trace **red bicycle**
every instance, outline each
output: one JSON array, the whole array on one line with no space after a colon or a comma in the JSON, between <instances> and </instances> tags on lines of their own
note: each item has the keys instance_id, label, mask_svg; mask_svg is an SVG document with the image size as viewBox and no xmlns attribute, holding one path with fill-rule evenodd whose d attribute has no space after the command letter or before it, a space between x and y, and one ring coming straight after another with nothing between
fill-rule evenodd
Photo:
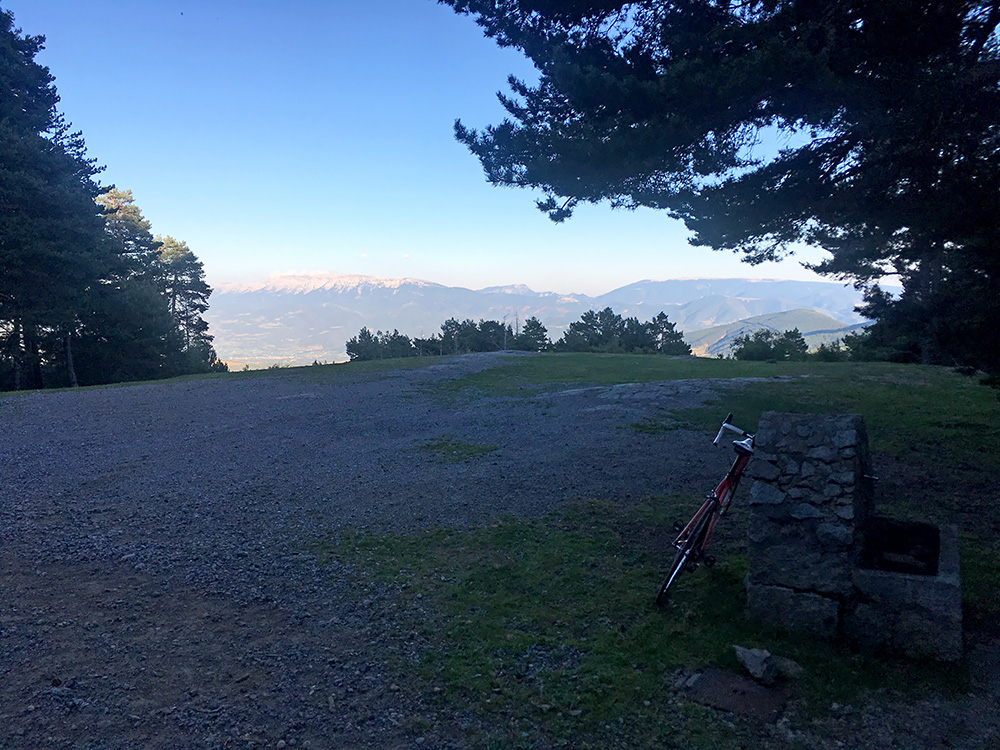
<instances>
[{"instance_id":1,"label":"red bicycle","mask_svg":"<svg viewBox=\"0 0 1000 750\"><path fill-rule=\"evenodd\" d=\"M704 503L678 535L673 544L677 552L669 573L661 587L656 599L658 605L663 606L668 600L668 590L683 570L694 570L701 564L711 567L715 561L713 557L704 554L715 525L728 508L751 457L754 452L754 436L732 424L733 415L729 414L724 421L713 444L717 446L727 430L743 438L732 442L736 457L732 466L726 475L713 491L708 494Z\"/></svg>"}]
</instances>

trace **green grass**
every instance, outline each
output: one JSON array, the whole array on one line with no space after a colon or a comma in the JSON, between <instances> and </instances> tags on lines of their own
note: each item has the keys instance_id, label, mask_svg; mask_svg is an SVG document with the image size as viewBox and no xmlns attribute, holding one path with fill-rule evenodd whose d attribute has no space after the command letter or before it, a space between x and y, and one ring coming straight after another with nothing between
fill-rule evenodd
<instances>
[{"instance_id":1,"label":"green grass","mask_svg":"<svg viewBox=\"0 0 1000 750\"><path fill-rule=\"evenodd\" d=\"M746 386L731 402L738 408L740 424L755 425L764 411L812 413L858 413L866 420L872 450L886 452L897 458L923 454L930 460L939 461L955 469L1000 470L1000 453L994 449L1000 439L1000 406L993 391L980 385L977 381L944 368L866 363L812 363L789 382L758 382ZM717 410L700 409L681 412L684 418L708 426L718 421Z\"/></svg>"},{"instance_id":2,"label":"green grass","mask_svg":"<svg viewBox=\"0 0 1000 750\"><path fill-rule=\"evenodd\" d=\"M765 648L799 661L807 672L792 687L805 714L822 714L834 702L851 702L874 689L910 699L930 691L964 691L965 667L857 653L845 646L772 632L744 616L745 563L734 544L714 568L681 577L668 610L660 611L651 603L669 556L670 525L693 510L686 498L651 498L625 507L596 502L574 504L540 519L504 519L488 527L459 530L436 529L405 535L356 534L316 545L320 556L336 557L381 580L386 591L404 606L401 627L419 630L426 645L416 669L400 652L395 665L411 690L447 710L472 715L472 744L482 747L760 747L742 724L725 725L712 711L672 699L671 675L711 665L736 668L731 645ZM1000 518L993 475L1000 467L1000 409L995 392L947 369L877 363L746 363L729 360L586 354L510 358L504 365L436 387L445 398L535 395L560 386L718 378L719 398L701 408L655 413L627 427L650 435L681 427L702 430L710 440L723 414L734 411L737 423L752 430L763 412L858 413L865 418L876 459L887 471L880 484L879 512L961 525L965 618L970 627L995 631L1000 618L1000 579L996 571Z\"/></svg>"},{"instance_id":3,"label":"green grass","mask_svg":"<svg viewBox=\"0 0 1000 750\"><path fill-rule=\"evenodd\" d=\"M719 397L702 407L648 415L644 420L627 426L638 431L653 434L683 427L699 429L712 436L725 413L734 412L737 424L752 430L765 411L812 413L858 413L864 418L879 475L877 509L879 513L940 523L958 523L962 532L963 574L966 592L978 591L967 603L980 622L1000 621L1000 577L993 562L1000 554L1000 510L996 498L1000 465L1000 403L995 389L982 386L977 378L961 375L947 368L887 363L773 363L710 359L622 355L550 354L536 357L511 359L505 366L478 373L451 384L449 388L493 395L526 394L565 384L608 384L702 378L726 378L739 385L720 387Z\"/></svg>"},{"instance_id":4,"label":"green grass","mask_svg":"<svg viewBox=\"0 0 1000 750\"><path fill-rule=\"evenodd\" d=\"M746 363L728 360L687 357L669 357L646 355L595 354L561 354L547 353L539 356L523 357L510 357L504 365L441 384L440 389L455 393L467 391L487 393L494 395L523 395L564 384L603 385L622 383L685 379L728 378L742 376L767 377L777 374L797 373L795 366L790 364L778 367L764 363Z\"/></svg>"},{"instance_id":5,"label":"green grass","mask_svg":"<svg viewBox=\"0 0 1000 750\"><path fill-rule=\"evenodd\" d=\"M690 498L653 498L629 508L595 501L573 504L540 519L504 518L487 527L461 530L435 529L404 535L351 534L313 547L322 559L336 558L381 581L390 596L403 604L403 629L417 628L427 643L416 669L398 654L395 665L408 690L431 699L444 710L469 712L475 719L470 736L476 747L510 747L521 741L532 747L739 747L740 731L719 724L708 712L671 701L677 670L693 670L712 665L737 668L731 645L766 648L799 661L807 672L795 686L807 710L820 711L834 701L849 701L865 689L882 689L913 695L932 684L963 688L961 668L862 656L842 646L770 632L743 615L745 560L735 555L679 580L670 606L662 611L652 603L665 565L669 523L688 509Z\"/></svg>"},{"instance_id":6,"label":"green grass","mask_svg":"<svg viewBox=\"0 0 1000 750\"><path fill-rule=\"evenodd\" d=\"M969 531L962 534L961 545L961 556L963 605L966 628L979 632L983 631L997 633L1000 622L1000 575L997 565L1000 550L995 538L984 538L982 534Z\"/></svg>"},{"instance_id":7,"label":"green grass","mask_svg":"<svg viewBox=\"0 0 1000 750\"><path fill-rule=\"evenodd\" d=\"M456 463L476 458L498 450L496 445L486 445L474 444L453 440L449 435L441 438L428 440L417 448L417 450L430 455L435 461L450 463Z\"/></svg>"},{"instance_id":8,"label":"green grass","mask_svg":"<svg viewBox=\"0 0 1000 750\"><path fill-rule=\"evenodd\" d=\"M685 422L681 422L662 412L656 413L658 414L646 416L638 422L631 423L627 426L639 433L648 434L659 434L669 432L683 428L689 428L691 425Z\"/></svg>"},{"instance_id":9,"label":"green grass","mask_svg":"<svg viewBox=\"0 0 1000 750\"><path fill-rule=\"evenodd\" d=\"M334 385L341 383L377 378L394 372L422 368L445 361L448 357L428 356L367 361L335 363L261 369L230 373L229 377L256 378L281 377L294 377L307 382L322 385Z\"/></svg>"}]
</instances>

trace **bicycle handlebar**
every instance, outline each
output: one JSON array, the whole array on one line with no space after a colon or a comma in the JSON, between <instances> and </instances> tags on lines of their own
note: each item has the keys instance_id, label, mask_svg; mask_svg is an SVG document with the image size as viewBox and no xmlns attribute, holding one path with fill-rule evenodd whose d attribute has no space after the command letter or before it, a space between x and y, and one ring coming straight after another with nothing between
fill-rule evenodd
<instances>
[{"instance_id":1,"label":"bicycle handlebar","mask_svg":"<svg viewBox=\"0 0 1000 750\"><path fill-rule=\"evenodd\" d=\"M722 438L725 431L728 430L735 433L741 437L747 437L750 435L743 430L734 426L731 422L734 414L730 413L723 422L717 435L712 445L717 445Z\"/></svg>"}]
</instances>

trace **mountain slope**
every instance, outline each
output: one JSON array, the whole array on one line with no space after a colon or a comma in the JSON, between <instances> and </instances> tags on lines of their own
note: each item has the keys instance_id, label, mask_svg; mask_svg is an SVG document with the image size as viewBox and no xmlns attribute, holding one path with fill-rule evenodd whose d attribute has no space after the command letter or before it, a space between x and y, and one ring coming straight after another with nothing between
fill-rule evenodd
<instances>
[{"instance_id":1,"label":"mountain slope","mask_svg":"<svg viewBox=\"0 0 1000 750\"><path fill-rule=\"evenodd\" d=\"M636 316L645 319L657 313L659 309L647 316L648 310L667 304L678 305L678 318L671 317L682 331L727 323L750 316L807 308L820 310L841 321L853 324L862 320L853 310L861 301L861 294L851 286L840 283L742 279L677 279L660 281L646 280L627 285L595 298L595 302L602 307L610 306L617 311L625 307L636 310Z\"/></svg>"},{"instance_id":2,"label":"mountain slope","mask_svg":"<svg viewBox=\"0 0 1000 750\"><path fill-rule=\"evenodd\" d=\"M815 310L799 309L790 311L756 316L706 329L685 334L685 339L692 348L694 354L705 356L728 355L731 349L735 338L742 334L750 334L757 330L766 329L780 333L797 328L804 337L809 348L814 350L821 344L828 344L840 339L847 333L863 328L863 323L846 326L840 321L826 314Z\"/></svg>"}]
</instances>

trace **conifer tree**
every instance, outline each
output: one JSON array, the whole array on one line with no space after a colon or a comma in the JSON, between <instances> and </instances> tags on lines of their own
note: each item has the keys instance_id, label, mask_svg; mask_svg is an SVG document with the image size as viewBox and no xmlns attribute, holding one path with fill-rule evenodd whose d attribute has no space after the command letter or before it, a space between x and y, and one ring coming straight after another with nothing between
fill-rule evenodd
<instances>
[{"instance_id":1,"label":"conifer tree","mask_svg":"<svg viewBox=\"0 0 1000 750\"><path fill-rule=\"evenodd\" d=\"M538 206L555 221L564 221L580 202L660 209L686 222L696 244L739 253L751 264L781 258L803 242L831 253L815 269L867 288L891 273L902 278L904 294L879 310L880 341L905 341L923 362L965 362L1000 369L994 324L1000 315L1000 2L996 0L635 0L503 0L439 0L472 16L498 45L520 49L541 72L537 86L511 78L512 95L501 97L510 118L477 131L457 121L456 136L478 157L491 183L542 190Z\"/></svg>"},{"instance_id":2,"label":"conifer tree","mask_svg":"<svg viewBox=\"0 0 1000 750\"><path fill-rule=\"evenodd\" d=\"M669 320L665 313L661 312L650 321L649 325L655 349L658 353L670 355L691 355L691 347L684 341L682 332L676 331L675 324Z\"/></svg>"},{"instance_id":3,"label":"conifer tree","mask_svg":"<svg viewBox=\"0 0 1000 750\"><path fill-rule=\"evenodd\" d=\"M91 384L169 377L185 372L182 339L171 315L158 278L158 245L150 233L150 225L135 202L131 191L112 188L97 197L97 204L104 212L104 227L107 240L115 253L115 263L99 284L91 288L80 326L78 350L81 354L80 383Z\"/></svg>"},{"instance_id":4,"label":"conifer tree","mask_svg":"<svg viewBox=\"0 0 1000 750\"><path fill-rule=\"evenodd\" d=\"M73 132L56 108L58 98L50 71L34 61L45 38L21 34L9 12L0 10L0 175L0 332L3 342L2 355L11 388L42 388L45 359L62 359L65 369L60 382L76 382L72 344L90 290L109 272L114 263L114 252L105 239L100 213L93 200L102 191L94 179L100 170L86 155L82 135Z\"/></svg>"},{"instance_id":5,"label":"conifer tree","mask_svg":"<svg viewBox=\"0 0 1000 750\"><path fill-rule=\"evenodd\" d=\"M533 316L526 320L520 332L515 336L514 345L516 349L527 351L544 351L551 345L546 328L537 317Z\"/></svg>"},{"instance_id":6,"label":"conifer tree","mask_svg":"<svg viewBox=\"0 0 1000 750\"><path fill-rule=\"evenodd\" d=\"M215 361L215 353L211 345L212 337L208 332L208 324L203 317L209 306L207 301L213 291L205 279L203 264L184 242L168 236L157 236L159 276L171 313L181 334L184 348L197 370L202 362L207 365Z\"/></svg>"}]
</instances>

